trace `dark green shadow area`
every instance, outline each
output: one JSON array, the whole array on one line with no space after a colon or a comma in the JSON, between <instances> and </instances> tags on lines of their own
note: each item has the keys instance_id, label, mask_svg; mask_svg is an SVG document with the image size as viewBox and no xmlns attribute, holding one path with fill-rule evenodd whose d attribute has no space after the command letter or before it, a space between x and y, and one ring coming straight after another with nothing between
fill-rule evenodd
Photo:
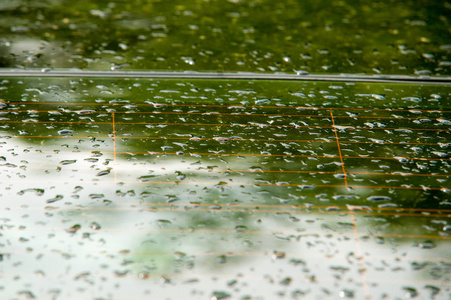
<instances>
[{"instance_id":1,"label":"dark green shadow area","mask_svg":"<svg viewBox=\"0 0 451 300\"><path fill-rule=\"evenodd\" d=\"M4 1L0 5L0 68L75 68L99 70L122 69L220 71L281 72L292 73L296 70L313 73L344 73L430 75L435 76L450 75L451 58L450 7L449 1L380 1L372 3L352 0L341 1L255 0L138 1L101 1L97 0L83 1L55 0L29 1Z\"/></svg>"},{"instance_id":2,"label":"dark green shadow area","mask_svg":"<svg viewBox=\"0 0 451 300\"><path fill-rule=\"evenodd\" d=\"M451 111L448 86L375 83L175 79L28 78L6 78L0 84L0 210L6 213L0 219L0 266L2 273L1 291L12 298L21 296L75 298L147 299L176 298L182 293L189 299L268 299L285 296L290 298L385 297L404 297L406 293L432 299L449 295L450 237L450 147Z\"/></svg>"}]
</instances>

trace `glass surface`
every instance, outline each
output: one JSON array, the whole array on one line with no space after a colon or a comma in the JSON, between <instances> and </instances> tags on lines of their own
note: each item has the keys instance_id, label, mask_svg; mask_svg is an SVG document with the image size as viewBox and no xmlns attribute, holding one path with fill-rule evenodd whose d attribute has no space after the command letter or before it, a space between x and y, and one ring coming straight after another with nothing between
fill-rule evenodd
<instances>
[{"instance_id":1,"label":"glass surface","mask_svg":"<svg viewBox=\"0 0 451 300\"><path fill-rule=\"evenodd\" d=\"M83 0L0 0L0 299L137 299L366 299L451 299L451 151L451 38L449 1L263 0ZM186 79L194 72L252 72L247 79L233 80L221 73L214 79ZM120 71L172 71L173 79L133 78ZM263 73L281 77L281 73L292 74L295 80L255 80ZM362 75L380 75L391 83L375 82L379 77Z\"/></svg>"},{"instance_id":2,"label":"glass surface","mask_svg":"<svg viewBox=\"0 0 451 300\"><path fill-rule=\"evenodd\" d=\"M0 84L0 211L0 292L9 299L33 298L42 299L180 299L243 299L310 298L400 299L404 298L445 299L450 295L450 152L451 111L448 86L395 84L228 80L191 80L56 78L24 78L4 79Z\"/></svg>"},{"instance_id":3,"label":"glass surface","mask_svg":"<svg viewBox=\"0 0 451 300\"><path fill-rule=\"evenodd\" d=\"M0 67L15 68L72 68L113 70L122 69L273 72L348 73L430 75L451 75L451 37L450 26L451 6L449 1L392 1L318 0L312 1L286 0L282 1L264 0L170 0L135 1L86 0L82 1L62 0L2 0L0 4Z\"/></svg>"}]
</instances>

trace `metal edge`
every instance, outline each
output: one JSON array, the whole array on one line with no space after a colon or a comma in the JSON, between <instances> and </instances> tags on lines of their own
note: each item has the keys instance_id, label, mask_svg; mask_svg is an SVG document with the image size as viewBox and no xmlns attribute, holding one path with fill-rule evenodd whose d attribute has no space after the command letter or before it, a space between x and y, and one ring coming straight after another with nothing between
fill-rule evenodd
<instances>
[{"instance_id":1,"label":"metal edge","mask_svg":"<svg viewBox=\"0 0 451 300\"><path fill-rule=\"evenodd\" d=\"M401 75L360 75L350 74L328 75L315 75L276 73L272 74L268 73L257 73L245 72L241 73L225 72L200 72L184 71L180 72L174 71L105 71L83 70L49 70L51 69L35 70L0 69L0 78L11 77L80 77L103 78L133 78L178 79L218 79L241 80L280 80L303 81L321 81L344 82L392 83L428 84L451 85L451 77L420 77Z\"/></svg>"}]
</instances>

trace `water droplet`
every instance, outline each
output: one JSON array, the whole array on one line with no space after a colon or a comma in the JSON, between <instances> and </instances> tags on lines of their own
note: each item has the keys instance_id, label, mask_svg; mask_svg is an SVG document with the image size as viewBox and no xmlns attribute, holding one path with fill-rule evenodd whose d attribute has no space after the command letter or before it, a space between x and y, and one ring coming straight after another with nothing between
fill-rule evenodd
<instances>
[{"instance_id":1,"label":"water droplet","mask_svg":"<svg viewBox=\"0 0 451 300\"><path fill-rule=\"evenodd\" d=\"M97 173L96 176L102 176L107 175L109 174L111 169L106 169L108 170L103 170Z\"/></svg>"},{"instance_id":2,"label":"water droplet","mask_svg":"<svg viewBox=\"0 0 451 300\"><path fill-rule=\"evenodd\" d=\"M23 291L18 291L17 293L18 295L22 295L26 297L28 299L36 299L36 297L31 291L27 290L21 290Z\"/></svg>"},{"instance_id":3,"label":"water droplet","mask_svg":"<svg viewBox=\"0 0 451 300\"><path fill-rule=\"evenodd\" d=\"M405 157L394 157L395 159L402 163L406 163L409 162L409 159Z\"/></svg>"},{"instance_id":4,"label":"water droplet","mask_svg":"<svg viewBox=\"0 0 451 300\"><path fill-rule=\"evenodd\" d=\"M186 177L186 175L179 171L174 172L177 174L176 179L182 181L180 180L184 180Z\"/></svg>"},{"instance_id":5,"label":"water droplet","mask_svg":"<svg viewBox=\"0 0 451 300\"><path fill-rule=\"evenodd\" d=\"M449 125L451 125L451 121L450 120L442 119L437 119L438 122L442 124Z\"/></svg>"},{"instance_id":6,"label":"water droplet","mask_svg":"<svg viewBox=\"0 0 451 300\"><path fill-rule=\"evenodd\" d=\"M326 206L326 211L340 211L341 209L340 207L336 206L328 206L327 208Z\"/></svg>"},{"instance_id":7,"label":"water droplet","mask_svg":"<svg viewBox=\"0 0 451 300\"><path fill-rule=\"evenodd\" d=\"M194 65L195 63L194 59L190 57L182 57L183 61L188 64L190 65Z\"/></svg>"},{"instance_id":8,"label":"water droplet","mask_svg":"<svg viewBox=\"0 0 451 300\"><path fill-rule=\"evenodd\" d=\"M96 158L87 158L83 160L93 163L98 162L98 159Z\"/></svg>"},{"instance_id":9,"label":"water droplet","mask_svg":"<svg viewBox=\"0 0 451 300\"><path fill-rule=\"evenodd\" d=\"M231 294L230 294L226 292L220 291L217 291L213 292L213 297L212 295L211 300L220 300L227 299L231 297Z\"/></svg>"},{"instance_id":10,"label":"water droplet","mask_svg":"<svg viewBox=\"0 0 451 300\"><path fill-rule=\"evenodd\" d=\"M140 279L146 279L150 278L150 274L147 272L142 272L138 273L137 277Z\"/></svg>"},{"instance_id":11,"label":"water droplet","mask_svg":"<svg viewBox=\"0 0 451 300\"><path fill-rule=\"evenodd\" d=\"M94 113L96 111L94 110L78 110L80 111L75 111L75 113L82 115Z\"/></svg>"},{"instance_id":12,"label":"water droplet","mask_svg":"<svg viewBox=\"0 0 451 300\"><path fill-rule=\"evenodd\" d=\"M432 241L426 241L422 243L420 243L419 242L418 247L424 249L432 249L436 247L435 243Z\"/></svg>"},{"instance_id":13,"label":"water droplet","mask_svg":"<svg viewBox=\"0 0 451 300\"><path fill-rule=\"evenodd\" d=\"M73 234L77 232L77 231L81 229L81 225L77 224L76 224L72 226L67 229L66 228L66 232Z\"/></svg>"},{"instance_id":14,"label":"water droplet","mask_svg":"<svg viewBox=\"0 0 451 300\"><path fill-rule=\"evenodd\" d=\"M350 290L343 290L339 292L339 297L342 298L354 298L354 292Z\"/></svg>"},{"instance_id":15,"label":"water droplet","mask_svg":"<svg viewBox=\"0 0 451 300\"><path fill-rule=\"evenodd\" d=\"M217 259L218 263L223 264L227 262L227 256L225 255L221 255L217 257Z\"/></svg>"},{"instance_id":16,"label":"water droplet","mask_svg":"<svg viewBox=\"0 0 451 300\"><path fill-rule=\"evenodd\" d=\"M61 200L65 197L62 195L58 195L54 198L46 200L46 203L53 203L57 201Z\"/></svg>"},{"instance_id":17,"label":"water droplet","mask_svg":"<svg viewBox=\"0 0 451 300\"><path fill-rule=\"evenodd\" d=\"M437 151L431 151L431 153L440 157L444 157L443 158L448 156L448 153Z\"/></svg>"},{"instance_id":18,"label":"water droplet","mask_svg":"<svg viewBox=\"0 0 451 300\"><path fill-rule=\"evenodd\" d=\"M165 226L171 225L173 223L169 220L164 219L160 219L156 221L160 228L161 228Z\"/></svg>"},{"instance_id":19,"label":"water droplet","mask_svg":"<svg viewBox=\"0 0 451 300\"><path fill-rule=\"evenodd\" d=\"M288 277L285 278L279 282L281 285L287 286L292 282L292 278Z\"/></svg>"},{"instance_id":20,"label":"water droplet","mask_svg":"<svg viewBox=\"0 0 451 300\"><path fill-rule=\"evenodd\" d=\"M417 290L411 287L404 287L403 290L406 291L405 297L411 299L409 298L414 298L418 296L418 294Z\"/></svg>"},{"instance_id":21,"label":"water droplet","mask_svg":"<svg viewBox=\"0 0 451 300\"><path fill-rule=\"evenodd\" d=\"M269 103L272 101L268 99L258 99L260 100L256 100L255 103L257 105L259 105Z\"/></svg>"},{"instance_id":22,"label":"water droplet","mask_svg":"<svg viewBox=\"0 0 451 300\"><path fill-rule=\"evenodd\" d=\"M44 189L34 188L29 188L31 189L20 190L22 191L18 192L18 195L22 195L27 192L33 192L38 196L42 196L44 193Z\"/></svg>"},{"instance_id":23,"label":"water droplet","mask_svg":"<svg viewBox=\"0 0 451 300\"><path fill-rule=\"evenodd\" d=\"M368 201L377 202L386 201L390 201L391 199L390 197L386 196L371 196L367 198Z\"/></svg>"},{"instance_id":24,"label":"water droplet","mask_svg":"<svg viewBox=\"0 0 451 300\"><path fill-rule=\"evenodd\" d=\"M71 164L76 163L77 160L62 160L64 161L60 161L60 164L64 165L68 165Z\"/></svg>"},{"instance_id":25,"label":"water droplet","mask_svg":"<svg viewBox=\"0 0 451 300\"><path fill-rule=\"evenodd\" d=\"M425 288L430 290L431 292L431 298L435 297L440 291L440 288L439 288L435 286L430 285L426 285Z\"/></svg>"},{"instance_id":26,"label":"water droplet","mask_svg":"<svg viewBox=\"0 0 451 300\"><path fill-rule=\"evenodd\" d=\"M141 182L148 182L152 180L152 178L154 178L158 176L156 175L143 175L145 176L141 176L137 179Z\"/></svg>"},{"instance_id":27,"label":"water droplet","mask_svg":"<svg viewBox=\"0 0 451 300\"><path fill-rule=\"evenodd\" d=\"M244 232L248 230L249 229L245 226L243 225L239 225L235 227L235 231L238 232Z\"/></svg>"},{"instance_id":28,"label":"water droplet","mask_svg":"<svg viewBox=\"0 0 451 300\"><path fill-rule=\"evenodd\" d=\"M92 222L89 227L93 230L100 230L101 228L100 224L99 224L96 222Z\"/></svg>"},{"instance_id":29,"label":"water droplet","mask_svg":"<svg viewBox=\"0 0 451 300\"><path fill-rule=\"evenodd\" d=\"M272 257L274 259L282 259L286 257L286 256L285 252L279 251L278 252L277 250L273 252Z\"/></svg>"},{"instance_id":30,"label":"water droplet","mask_svg":"<svg viewBox=\"0 0 451 300\"><path fill-rule=\"evenodd\" d=\"M64 136L68 136L72 135L74 131L72 130L65 129L58 131L58 134Z\"/></svg>"},{"instance_id":31,"label":"water droplet","mask_svg":"<svg viewBox=\"0 0 451 300\"><path fill-rule=\"evenodd\" d=\"M405 97L401 99L405 101L409 101L413 102L418 103L422 101L420 98L416 97Z\"/></svg>"},{"instance_id":32,"label":"water droplet","mask_svg":"<svg viewBox=\"0 0 451 300\"><path fill-rule=\"evenodd\" d=\"M379 204L378 207L381 208L391 208L398 207L398 205L394 203L387 203L383 204Z\"/></svg>"},{"instance_id":33,"label":"water droplet","mask_svg":"<svg viewBox=\"0 0 451 300\"><path fill-rule=\"evenodd\" d=\"M92 151L91 153L92 155L90 156L95 157L100 157L104 155L99 151Z\"/></svg>"}]
</instances>

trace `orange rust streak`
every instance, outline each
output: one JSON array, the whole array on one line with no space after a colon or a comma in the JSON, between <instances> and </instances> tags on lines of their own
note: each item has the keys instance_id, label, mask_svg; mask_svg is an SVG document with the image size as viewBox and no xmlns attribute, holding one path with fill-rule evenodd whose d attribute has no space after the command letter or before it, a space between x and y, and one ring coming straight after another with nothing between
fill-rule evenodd
<instances>
[{"instance_id":1,"label":"orange rust streak","mask_svg":"<svg viewBox=\"0 0 451 300\"><path fill-rule=\"evenodd\" d=\"M338 135L335 125L333 113L331 108L330 110L330 114L335 135L336 139L337 146L339 154L341 164L344 177L345 186L348 187L347 176L347 174L345 170L343 159L341 152L341 150Z\"/></svg>"}]
</instances>

